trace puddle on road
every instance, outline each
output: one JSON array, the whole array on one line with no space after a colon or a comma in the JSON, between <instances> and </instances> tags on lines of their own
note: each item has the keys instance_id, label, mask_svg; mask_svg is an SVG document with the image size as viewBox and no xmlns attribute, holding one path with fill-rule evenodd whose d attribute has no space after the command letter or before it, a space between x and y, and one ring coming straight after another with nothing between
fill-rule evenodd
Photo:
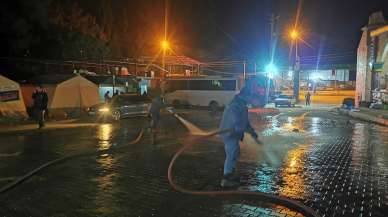
<instances>
[{"instance_id":1,"label":"puddle on road","mask_svg":"<svg viewBox=\"0 0 388 217\"><path fill-rule=\"evenodd\" d=\"M116 183L116 181L119 176L120 175L112 170L112 167L116 164L117 160L114 156L106 154L98 157L97 162L101 168L101 171L99 171L99 175L95 178L97 185L97 192L95 196L95 203L97 208L96 212L107 214L112 212L112 207L115 207L116 205L114 201L114 195L115 191L114 190Z\"/></svg>"},{"instance_id":2,"label":"puddle on road","mask_svg":"<svg viewBox=\"0 0 388 217\"><path fill-rule=\"evenodd\" d=\"M98 126L97 136L99 140L98 145L98 150L104 150L109 149L112 145L111 141L112 137L113 127L111 124L102 124Z\"/></svg>"},{"instance_id":3,"label":"puddle on road","mask_svg":"<svg viewBox=\"0 0 388 217\"><path fill-rule=\"evenodd\" d=\"M309 112L304 112L302 115L298 116L288 116L286 121L281 121L279 120L279 116L274 116L267 124L267 128L264 129L261 133L262 135L267 136L271 136L276 133L282 133L287 135L289 133L305 133L306 131L305 126L306 116L311 113ZM315 121L320 121L320 119L316 117Z\"/></svg>"},{"instance_id":4,"label":"puddle on road","mask_svg":"<svg viewBox=\"0 0 388 217\"><path fill-rule=\"evenodd\" d=\"M294 149L290 150L285 158L285 162L283 168L281 172L281 176L283 180L283 184L279 190L279 194L289 198L302 199L306 197L305 185L303 176L304 170L305 165L306 151L309 147L308 145L301 145Z\"/></svg>"},{"instance_id":5,"label":"puddle on road","mask_svg":"<svg viewBox=\"0 0 388 217\"><path fill-rule=\"evenodd\" d=\"M310 204L319 207L320 212L333 216L340 216L354 212L351 216L371 216L383 210L384 198L388 198L386 188L383 183L387 183L388 159L388 128L372 124L354 121L329 119L322 116L305 115L301 117L288 117L281 119L275 118L267 123L269 128L262 131L264 147L256 148L249 144L244 147L246 152L253 152L242 156L242 161L249 165L256 164L256 166L245 171L247 177L245 189L251 191L257 191L276 194L303 201L314 199L316 201ZM341 213L332 213L332 206ZM300 129L298 133L293 133L295 128ZM244 159L247 155L250 159L248 161ZM336 205L329 205L336 201ZM347 124L337 124L342 122Z\"/></svg>"},{"instance_id":6,"label":"puddle on road","mask_svg":"<svg viewBox=\"0 0 388 217\"><path fill-rule=\"evenodd\" d=\"M255 141L248 135L245 136L244 141L241 145L242 153L241 161L246 162L253 162L259 164L264 163L276 168L282 167L285 161L287 161L290 150L298 149L300 145L312 144L311 134L318 135L320 132L318 126L314 130L306 131L305 126L305 120L308 113L307 111L300 116L294 117L289 117L285 120L280 121L276 115L271 121L264 123L256 123L256 125L268 125L259 134L259 139L262 143L261 145L257 145ZM319 122L321 119L314 119L315 122Z\"/></svg>"}]
</instances>

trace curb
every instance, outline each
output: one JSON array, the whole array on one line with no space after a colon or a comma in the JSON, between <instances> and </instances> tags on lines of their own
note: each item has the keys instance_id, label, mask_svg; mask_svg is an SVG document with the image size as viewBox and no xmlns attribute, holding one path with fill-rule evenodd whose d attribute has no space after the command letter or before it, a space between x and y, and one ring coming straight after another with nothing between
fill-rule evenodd
<instances>
[{"instance_id":1,"label":"curb","mask_svg":"<svg viewBox=\"0 0 388 217\"><path fill-rule=\"evenodd\" d=\"M388 126L388 120L383 118L378 117L370 115L360 112L355 112L339 108L337 111L341 114L344 114L354 118L378 124L385 126Z\"/></svg>"}]
</instances>

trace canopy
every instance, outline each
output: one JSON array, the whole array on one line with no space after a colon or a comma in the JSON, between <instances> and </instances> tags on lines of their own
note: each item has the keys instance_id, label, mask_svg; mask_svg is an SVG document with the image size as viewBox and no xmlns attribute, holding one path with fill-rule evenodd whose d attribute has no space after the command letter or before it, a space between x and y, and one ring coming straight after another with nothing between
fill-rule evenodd
<instances>
[{"instance_id":1,"label":"canopy","mask_svg":"<svg viewBox=\"0 0 388 217\"><path fill-rule=\"evenodd\" d=\"M49 100L49 108L76 108L83 107L81 108L89 107L93 106L99 103L99 98L98 87L92 82L78 75L74 77L63 82L58 84L55 89L53 96L51 100Z\"/></svg>"},{"instance_id":2,"label":"canopy","mask_svg":"<svg viewBox=\"0 0 388 217\"><path fill-rule=\"evenodd\" d=\"M26 116L26 111L25 106L21 92L20 87L18 83L7 78L1 75L0 76L0 116Z\"/></svg>"}]
</instances>

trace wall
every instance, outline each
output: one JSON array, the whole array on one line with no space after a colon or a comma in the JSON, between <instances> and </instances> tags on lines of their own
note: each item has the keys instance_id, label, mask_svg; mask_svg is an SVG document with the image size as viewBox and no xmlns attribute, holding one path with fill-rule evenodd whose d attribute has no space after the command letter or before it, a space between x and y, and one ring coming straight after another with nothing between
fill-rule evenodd
<instances>
[{"instance_id":1,"label":"wall","mask_svg":"<svg viewBox=\"0 0 388 217\"><path fill-rule=\"evenodd\" d=\"M368 64L368 38L369 32L365 27L359 44L359 46L357 52L357 66L356 87L356 93L355 100L356 106L359 106L360 102L365 101L371 101L370 90L370 86L371 76Z\"/></svg>"}]
</instances>

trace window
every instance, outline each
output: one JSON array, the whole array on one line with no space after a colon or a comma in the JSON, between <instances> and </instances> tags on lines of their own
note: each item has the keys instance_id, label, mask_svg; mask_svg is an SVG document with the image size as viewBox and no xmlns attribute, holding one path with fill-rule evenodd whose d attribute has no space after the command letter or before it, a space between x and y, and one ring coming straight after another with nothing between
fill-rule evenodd
<instances>
[{"instance_id":1,"label":"window","mask_svg":"<svg viewBox=\"0 0 388 217\"><path fill-rule=\"evenodd\" d=\"M190 90L223 90L234 91L236 88L236 80L190 80L189 82L189 86Z\"/></svg>"},{"instance_id":2,"label":"window","mask_svg":"<svg viewBox=\"0 0 388 217\"><path fill-rule=\"evenodd\" d=\"M236 80L171 80L167 82L166 89L167 92L173 92L177 90L225 90L232 91L236 90Z\"/></svg>"},{"instance_id":3,"label":"window","mask_svg":"<svg viewBox=\"0 0 388 217\"><path fill-rule=\"evenodd\" d=\"M220 82L223 90L233 91L236 90L236 80L221 80Z\"/></svg>"},{"instance_id":4,"label":"window","mask_svg":"<svg viewBox=\"0 0 388 217\"><path fill-rule=\"evenodd\" d=\"M288 99L293 99L293 96L289 95L279 95L279 98Z\"/></svg>"},{"instance_id":5,"label":"window","mask_svg":"<svg viewBox=\"0 0 388 217\"><path fill-rule=\"evenodd\" d=\"M113 104L117 105L124 104L145 103L151 102L151 100L149 97L142 95L120 95L114 98L113 99Z\"/></svg>"},{"instance_id":6,"label":"window","mask_svg":"<svg viewBox=\"0 0 388 217\"><path fill-rule=\"evenodd\" d=\"M169 80L168 82L167 80L166 87L166 91L169 92L173 92L177 90L187 90L188 88L188 81L186 80Z\"/></svg>"},{"instance_id":7,"label":"window","mask_svg":"<svg viewBox=\"0 0 388 217\"><path fill-rule=\"evenodd\" d=\"M189 89L192 90L211 90L212 88L211 80L190 80L189 83Z\"/></svg>"}]
</instances>

